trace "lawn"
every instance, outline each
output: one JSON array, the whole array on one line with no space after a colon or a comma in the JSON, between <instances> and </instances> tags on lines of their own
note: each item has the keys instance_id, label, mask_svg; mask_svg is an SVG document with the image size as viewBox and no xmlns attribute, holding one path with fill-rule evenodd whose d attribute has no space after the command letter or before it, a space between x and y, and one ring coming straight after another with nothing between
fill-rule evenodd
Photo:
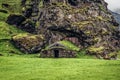
<instances>
[{"instance_id":1,"label":"lawn","mask_svg":"<svg viewBox=\"0 0 120 80\"><path fill-rule=\"evenodd\" d=\"M1 56L0 59L0 80L120 80L120 61L118 60L109 61L105 60L88 59L66 58L68 59L63 58L57 59L50 59L36 58L18 57L5 57Z\"/></svg>"}]
</instances>

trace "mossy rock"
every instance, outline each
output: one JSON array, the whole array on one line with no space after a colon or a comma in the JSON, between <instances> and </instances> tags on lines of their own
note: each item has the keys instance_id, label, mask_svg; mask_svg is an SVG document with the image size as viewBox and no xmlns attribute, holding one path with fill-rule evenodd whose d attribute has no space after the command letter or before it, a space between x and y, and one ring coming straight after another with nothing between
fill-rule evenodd
<instances>
[{"instance_id":1,"label":"mossy rock","mask_svg":"<svg viewBox=\"0 0 120 80\"><path fill-rule=\"evenodd\" d=\"M112 59L117 59L117 52L112 52L108 54L109 58Z\"/></svg>"},{"instance_id":2,"label":"mossy rock","mask_svg":"<svg viewBox=\"0 0 120 80\"><path fill-rule=\"evenodd\" d=\"M42 45L43 47L44 41L44 36L43 35L39 35L27 34L19 34L15 36L12 38L12 40L14 44L15 45L19 48L21 48L19 49L25 53L35 53L39 51L40 50L41 50Z\"/></svg>"},{"instance_id":3,"label":"mossy rock","mask_svg":"<svg viewBox=\"0 0 120 80\"><path fill-rule=\"evenodd\" d=\"M92 46L87 49L90 55L91 54L102 54L102 53L104 49L104 47L102 46L97 47L93 46Z\"/></svg>"}]
</instances>

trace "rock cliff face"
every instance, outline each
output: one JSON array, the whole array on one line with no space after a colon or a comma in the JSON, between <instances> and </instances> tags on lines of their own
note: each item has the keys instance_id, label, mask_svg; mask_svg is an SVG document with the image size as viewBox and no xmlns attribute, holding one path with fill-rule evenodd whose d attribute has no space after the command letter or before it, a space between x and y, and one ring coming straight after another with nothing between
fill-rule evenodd
<instances>
[{"instance_id":1,"label":"rock cliff face","mask_svg":"<svg viewBox=\"0 0 120 80\"><path fill-rule=\"evenodd\" d=\"M111 13L114 17L117 22L118 24L119 22L119 31L120 29L120 14L116 13L111 11Z\"/></svg>"},{"instance_id":2,"label":"rock cliff face","mask_svg":"<svg viewBox=\"0 0 120 80\"><path fill-rule=\"evenodd\" d=\"M59 41L64 40L68 40L75 44L81 49L86 49L86 53L88 54L95 55L99 58L102 58L100 57L107 59L116 58L117 52L119 49L120 51L120 38L119 31L117 31L118 25L113 17L107 8L107 3L103 0L22 0L21 3L22 8L23 16L26 17L26 21L28 18L34 25L35 28L36 26L35 34L38 35L44 35L46 43L43 45L41 46L45 46L53 43ZM13 42L15 39L16 38L13 38Z\"/></svg>"}]
</instances>

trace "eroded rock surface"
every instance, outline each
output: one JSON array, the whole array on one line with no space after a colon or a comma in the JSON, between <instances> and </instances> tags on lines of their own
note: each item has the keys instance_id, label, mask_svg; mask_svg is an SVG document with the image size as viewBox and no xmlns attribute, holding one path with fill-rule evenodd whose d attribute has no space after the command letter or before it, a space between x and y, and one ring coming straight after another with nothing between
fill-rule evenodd
<instances>
[{"instance_id":1,"label":"eroded rock surface","mask_svg":"<svg viewBox=\"0 0 120 80\"><path fill-rule=\"evenodd\" d=\"M36 31L35 29L37 35L41 34L43 35L47 35L45 39L46 42L48 42L44 45L48 45L58 41L65 40L67 39L80 47L80 49L86 49L88 54L92 54L96 55L100 58L101 57L107 59L114 58L112 57L116 58L117 51L120 50L120 38L119 36L120 32L116 29L118 29L118 25L113 17L107 8L107 3L103 0L41 0L35 0L27 1L29 0L24 0L22 3L23 11L23 15L27 18L34 22L36 29ZM31 42L33 42L32 39L27 39L29 40L27 41L31 40ZM19 39L22 41L25 39ZM33 45L32 45L33 47L35 46ZM41 46L38 47L41 48ZM25 52L27 51L25 50L24 50Z\"/></svg>"},{"instance_id":2,"label":"eroded rock surface","mask_svg":"<svg viewBox=\"0 0 120 80\"><path fill-rule=\"evenodd\" d=\"M40 35L24 34L20 34L15 36L12 38L13 43L15 43L15 44L19 49L25 53L34 53L41 50L41 49L45 43L44 38L44 36Z\"/></svg>"}]
</instances>

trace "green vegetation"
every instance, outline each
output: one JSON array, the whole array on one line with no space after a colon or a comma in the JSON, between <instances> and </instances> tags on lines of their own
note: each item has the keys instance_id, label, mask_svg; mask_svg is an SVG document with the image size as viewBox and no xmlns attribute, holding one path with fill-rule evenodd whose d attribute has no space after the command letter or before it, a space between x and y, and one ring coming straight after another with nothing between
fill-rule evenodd
<instances>
[{"instance_id":1,"label":"green vegetation","mask_svg":"<svg viewBox=\"0 0 120 80\"><path fill-rule=\"evenodd\" d=\"M27 33L23 34L24 33L21 33L15 36L12 37L15 39L19 39L20 38L27 37L29 35Z\"/></svg>"},{"instance_id":2,"label":"green vegetation","mask_svg":"<svg viewBox=\"0 0 120 80\"><path fill-rule=\"evenodd\" d=\"M85 27L83 26L89 24L93 24L93 22L92 21L83 21L79 22L75 22L71 24L73 25L75 25L79 26L80 29Z\"/></svg>"},{"instance_id":3,"label":"green vegetation","mask_svg":"<svg viewBox=\"0 0 120 80\"><path fill-rule=\"evenodd\" d=\"M97 53L95 52L99 53L103 53L101 52L105 49L103 48L105 47L101 46L98 47L92 46L88 48L88 52L89 51L92 53Z\"/></svg>"},{"instance_id":4,"label":"green vegetation","mask_svg":"<svg viewBox=\"0 0 120 80\"><path fill-rule=\"evenodd\" d=\"M81 51L79 50L81 49L72 43L66 40L62 40L64 41L60 41L56 43L63 45L66 49L76 51ZM48 50L50 46L48 46L44 49L47 50Z\"/></svg>"},{"instance_id":5,"label":"green vegetation","mask_svg":"<svg viewBox=\"0 0 120 80\"><path fill-rule=\"evenodd\" d=\"M12 56L20 54L21 54L23 53L18 50L19 49L14 48L16 47L12 45L14 44L11 43L11 38L15 35L19 34L20 33L27 33L19 29L14 26L10 25L6 23L5 24L6 18L7 18L9 14L4 13L0 13L0 54L2 54L4 56Z\"/></svg>"},{"instance_id":6,"label":"green vegetation","mask_svg":"<svg viewBox=\"0 0 120 80\"><path fill-rule=\"evenodd\" d=\"M13 26L9 25L6 23L5 22L10 13L20 13L20 0L0 0L0 11L1 9L0 16L0 54L4 56L13 56L17 54L18 56L18 54L22 54L22 52L21 52L12 45L11 40L12 36L16 35L20 33L25 33L25 32ZM1 11L5 11L9 13L5 13ZM1 5L4 4L8 6L6 6L2 5L4 6Z\"/></svg>"},{"instance_id":7,"label":"green vegetation","mask_svg":"<svg viewBox=\"0 0 120 80\"><path fill-rule=\"evenodd\" d=\"M43 6L43 1L41 0L39 4L39 7L42 8Z\"/></svg>"},{"instance_id":8,"label":"green vegetation","mask_svg":"<svg viewBox=\"0 0 120 80\"><path fill-rule=\"evenodd\" d=\"M60 41L59 43L64 45L65 46L70 50L79 51L81 49L72 43L68 41L64 40L65 41Z\"/></svg>"},{"instance_id":9,"label":"green vegetation","mask_svg":"<svg viewBox=\"0 0 120 80\"><path fill-rule=\"evenodd\" d=\"M22 52L20 52L16 47L15 49L15 45L14 47L13 44L9 41L11 40L2 40L4 41L0 40L0 54L4 56L16 56L22 54Z\"/></svg>"},{"instance_id":10,"label":"green vegetation","mask_svg":"<svg viewBox=\"0 0 120 80\"><path fill-rule=\"evenodd\" d=\"M118 51L117 56L120 60L120 51Z\"/></svg>"},{"instance_id":11,"label":"green vegetation","mask_svg":"<svg viewBox=\"0 0 120 80\"><path fill-rule=\"evenodd\" d=\"M0 21L6 21L6 17L7 18L9 14L0 12Z\"/></svg>"},{"instance_id":12,"label":"green vegetation","mask_svg":"<svg viewBox=\"0 0 120 80\"><path fill-rule=\"evenodd\" d=\"M101 60L85 59L51 59L47 59L33 58L29 58L7 57L0 57L0 80L119 80L120 75L120 62L116 60L114 61Z\"/></svg>"},{"instance_id":13,"label":"green vegetation","mask_svg":"<svg viewBox=\"0 0 120 80\"><path fill-rule=\"evenodd\" d=\"M21 52L17 49L15 48L11 42L11 40L12 36L16 35L20 33L24 33L26 32L22 31L21 30L16 28L16 27L9 25L6 23L2 21L0 21L0 54L2 54L4 56L12 56L18 54L22 54L22 52Z\"/></svg>"},{"instance_id":14,"label":"green vegetation","mask_svg":"<svg viewBox=\"0 0 120 80\"><path fill-rule=\"evenodd\" d=\"M102 5L100 3L99 5L99 9L102 11L106 12L106 11Z\"/></svg>"},{"instance_id":15,"label":"green vegetation","mask_svg":"<svg viewBox=\"0 0 120 80\"><path fill-rule=\"evenodd\" d=\"M0 9L4 9L9 11L9 13L21 13L21 6L20 8L21 3L20 5L21 0L0 0ZM8 4L10 6L6 7L1 5L4 4Z\"/></svg>"},{"instance_id":16,"label":"green vegetation","mask_svg":"<svg viewBox=\"0 0 120 80\"><path fill-rule=\"evenodd\" d=\"M0 21L0 39L11 39L11 37L20 33L27 33L13 26L9 25L6 23L2 21Z\"/></svg>"},{"instance_id":17,"label":"green vegetation","mask_svg":"<svg viewBox=\"0 0 120 80\"><path fill-rule=\"evenodd\" d=\"M55 59L51 58L49 59L37 58L40 56L37 54L24 54L18 50L15 46L12 45L11 38L18 38L25 37L29 34L13 26L9 25L6 23L5 22L10 13L19 14L21 13L20 0L0 0L0 9L3 10L7 11L9 13L6 13L0 12L0 80L119 80L120 78L120 61L118 60L111 61L103 60L99 60L95 59L95 56L87 55L86 54L86 50L82 50L70 42L68 41L61 41L58 43L62 44L68 48L68 49L77 51L78 52L77 57L79 58L68 58L70 59L62 58ZM63 5L59 4L56 5L61 7L62 8L66 7L64 8L69 9L65 12L66 14L70 13L72 14L80 12L84 12L87 10L87 6L86 6L79 10L77 10L64 4ZM91 52L100 52L105 48L101 46L96 48L96 47L93 46L88 48ZM81 29L82 25L93 24L94 26L93 22L88 20L89 21L85 21L78 23L72 23L79 26ZM37 35L32 35L27 38L36 39ZM2 3L7 4L9 4L9 7L2 7L1 5ZM99 16L96 18L103 21L107 20L102 18L104 17ZM102 40L99 38L95 38L95 40L96 42ZM106 34L107 32L104 28L102 34ZM100 9L104 11L105 11L103 7L100 4ZM39 7L42 7L43 5L42 0L41 1ZM45 38L41 35L38 36L42 39L44 39ZM118 58L120 58L120 51L116 54L118 54ZM25 4L29 4L30 0L27 0L27 3ZM40 22L37 22L36 25L39 26ZM90 30L89 32L88 30L87 34L91 34ZM114 52L113 54L108 55L110 56L113 56ZM30 45L31 47L32 43L34 42L31 42ZM32 22L28 20L31 24ZM29 41L27 40L26 39L27 42L26 43ZM25 9L24 7L23 10ZM68 10L71 9L70 11Z\"/></svg>"},{"instance_id":18,"label":"green vegetation","mask_svg":"<svg viewBox=\"0 0 120 80\"><path fill-rule=\"evenodd\" d=\"M82 50L80 50L77 54L77 58L84 59L95 59L97 58L93 55L90 55L86 54L86 50L84 49Z\"/></svg>"}]
</instances>

